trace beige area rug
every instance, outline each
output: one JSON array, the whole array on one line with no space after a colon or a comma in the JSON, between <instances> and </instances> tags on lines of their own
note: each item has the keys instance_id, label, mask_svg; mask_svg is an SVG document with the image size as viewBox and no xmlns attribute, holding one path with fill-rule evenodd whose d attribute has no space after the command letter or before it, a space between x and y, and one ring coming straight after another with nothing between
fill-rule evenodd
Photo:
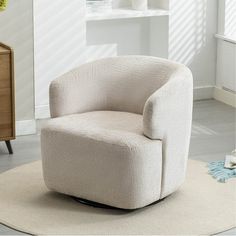
<instances>
[{"instance_id":1,"label":"beige area rug","mask_svg":"<svg viewBox=\"0 0 236 236\"><path fill-rule=\"evenodd\" d=\"M201 162L189 160L187 179L183 187L177 192L158 204L136 211L128 213L116 210L108 210L95 208L83 205L64 195L58 194L48 191L43 182L41 168L41 162L36 162L13 169L0 175L0 222L13 228L33 234L45 235L46 234L119 234L123 235L134 234L154 234L169 235L173 234L184 235L184 234L193 235L212 234L229 229L236 226L236 182L233 178L225 184L216 182L212 177L207 174L206 164Z\"/></svg>"}]
</instances>

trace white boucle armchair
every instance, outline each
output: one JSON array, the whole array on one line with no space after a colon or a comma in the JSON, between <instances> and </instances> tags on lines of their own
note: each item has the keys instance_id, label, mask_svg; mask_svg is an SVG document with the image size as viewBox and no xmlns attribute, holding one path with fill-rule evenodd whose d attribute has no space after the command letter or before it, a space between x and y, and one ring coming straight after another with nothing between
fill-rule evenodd
<instances>
[{"instance_id":1,"label":"white boucle armchair","mask_svg":"<svg viewBox=\"0 0 236 236\"><path fill-rule=\"evenodd\" d=\"M191 71L185 66L168 60L153 57L141 56L124 56L98 60L81 66L53 81L50 86L50 109L52 118L42 130L41 135L41 143L44 180L49 189L83 199L123 209L135 209L143 207L164 198L178 189L184 181L185 176L191 130L193 90Z\"/></svg>"}]
</instances>

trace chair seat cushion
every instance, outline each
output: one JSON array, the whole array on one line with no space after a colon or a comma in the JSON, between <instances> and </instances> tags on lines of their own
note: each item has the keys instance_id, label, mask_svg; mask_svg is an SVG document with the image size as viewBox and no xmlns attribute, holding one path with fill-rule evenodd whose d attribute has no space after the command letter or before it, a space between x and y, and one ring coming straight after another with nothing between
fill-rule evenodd
<instances>
[{"instance_id":1,"label":"chair seat cushion","mask_svg":"<svg viewBox=\"0 0 236 236\"><path fill-rule=\"evenodd\" d=\"M142 115L131 113L126 112L106 111L97 111L93 112L90 112L79 114L70 115L50 120L45 128L51 130L55 132L60 132L82 137L96 140L102 142L107 142L112 144L132 146L144 144L150 142L151 140L143 135L143 119Z\"/></svg>"},{"instance_id":2,"label":"chair seat cushion","mask_svg":"<svg viewBox=\"0 0 236 236\"><path fill-rule=\"evenodd\" d=\"M161 141L157 140L151 140L143 135L142 123L143 119L141 115L126 112L104 111L95 111L79 114L70 115L50 120L42 130L41 137L43 168L45 183L51 189L63 193L93 201L121 208L132 209L142 207L160 199L161 184L162 154Z\"/></svg>"}]
</instances>

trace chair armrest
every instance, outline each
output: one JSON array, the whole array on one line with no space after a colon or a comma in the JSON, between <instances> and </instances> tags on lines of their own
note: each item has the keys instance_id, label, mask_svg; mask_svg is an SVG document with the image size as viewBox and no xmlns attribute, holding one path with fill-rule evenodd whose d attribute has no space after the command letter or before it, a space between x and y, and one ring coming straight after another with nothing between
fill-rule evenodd
<instances>
[{"instance_id":1,"label":"chair armrest","mask_svg":"<svg viewBox=\"0 0 236 236\"><path fill-rule=\"evenodd\" d=\"M181 185L184 180L185 174L185 170L188 154L191 130L192 116L193 90L192 74L188 68L184 66L180 66L178 70L173 74L171 76L168 82L153 94L149 98L144 106L143 121L143 128L144 135L151 139L158 139L162 140L163 146L163 179L162 197L164 197L177 189L173 187Z\"/></svg>"},{"instance_id":2,"label":"chair armrest","mask_svg":"<svg viewBox=\"0 0 236 236\"><path fill-rule=\"evenodd\" d=\"M144 107L143 120L144 134L151 139L164 139L167 133L171 131L174 126L175 128L177 124L185 126L186 122L191 120L193 95L192 74L188 69L185 69L180 72L175 73L164 86L163 86L149 97Z\"/></svg>"}]
</instances>

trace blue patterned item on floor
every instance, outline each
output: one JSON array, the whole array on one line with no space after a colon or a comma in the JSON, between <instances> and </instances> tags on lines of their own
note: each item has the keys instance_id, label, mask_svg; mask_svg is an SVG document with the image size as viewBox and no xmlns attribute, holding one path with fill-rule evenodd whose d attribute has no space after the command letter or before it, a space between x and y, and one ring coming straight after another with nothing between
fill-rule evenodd
<instances>
[{"instance_id":1,"label":"blue patterned item on floor","mask_svg":"<svg viewBox=\"0 0 236 236\"><path fill-rule=\"evenodd\" d=\"M225 161L215 161L217 162L212 162L208 164L209 171L207 172L211 175L219 182L225 183L227 179L228 180L230 178L236 177L236 169L229 169L224 167L225 163Z\"/></svg>"}]
</instances>

